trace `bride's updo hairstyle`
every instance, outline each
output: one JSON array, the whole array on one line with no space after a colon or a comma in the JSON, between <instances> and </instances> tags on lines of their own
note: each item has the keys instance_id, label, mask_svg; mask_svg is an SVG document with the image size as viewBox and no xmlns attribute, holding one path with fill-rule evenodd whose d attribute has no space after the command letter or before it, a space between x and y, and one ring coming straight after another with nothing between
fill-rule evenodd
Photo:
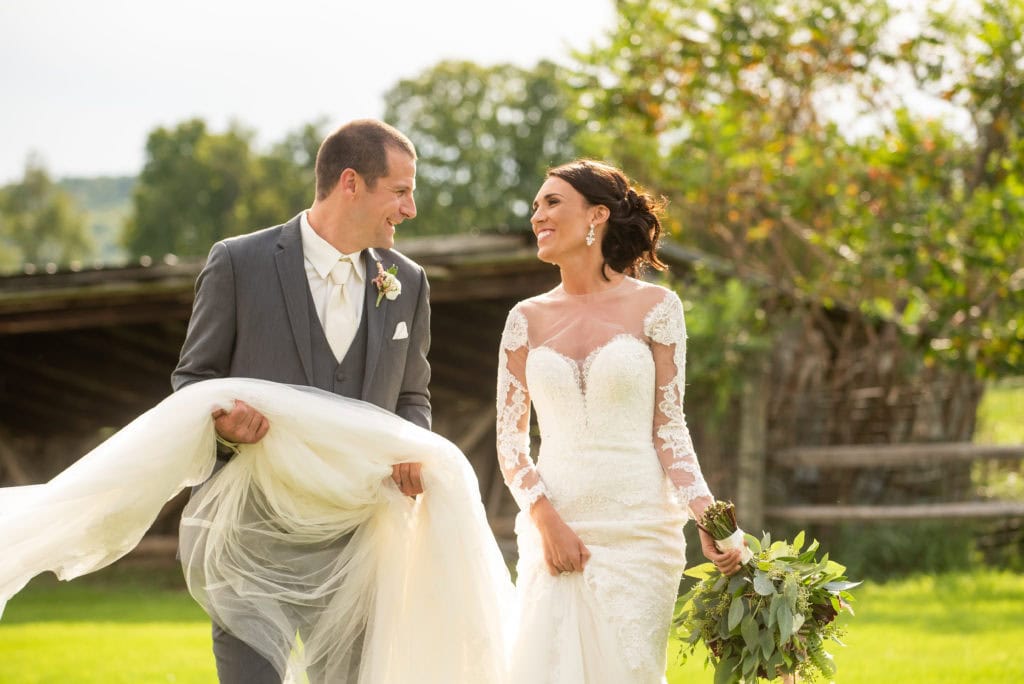
<instances>
[{"instance_id":1,"label":"bride's updo hairstyle","mask_svg":"<svg viewBox=\"0 0 1024 684\"><path fill-rule=\"evenodd\" d=\"M547 175L565 180L592 205L602 205L608 208L609 214L606 231L600 244L605 265L614 271L638 278L647 266L663 272L667 267L657 256L656 251L661 233L660 215L665 202L631 186L623 172L611 165L593 160L578 160L551 169Z\"/></svg>"}]
</instances>

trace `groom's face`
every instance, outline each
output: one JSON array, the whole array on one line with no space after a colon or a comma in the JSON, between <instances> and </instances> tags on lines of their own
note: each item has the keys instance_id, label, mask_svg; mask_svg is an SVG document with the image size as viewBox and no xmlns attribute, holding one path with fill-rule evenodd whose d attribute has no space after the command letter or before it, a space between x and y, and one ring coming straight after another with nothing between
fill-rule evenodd
<instances>
[{"instance_id":1,"label":"groom's face","mask_svg":"<svg viewBox=\"0 0 1024 684\"><path fill-rule=\"evenodd\" d=\"M403 221L415 217L416 211L414 197L416 164L413 158L402 151L387 149L388 174L379 178L372 189L363 184L362 195L359 200L359 211L367 247L390 248L394 246L395 227Z\"/></svg>"}]
</instances>

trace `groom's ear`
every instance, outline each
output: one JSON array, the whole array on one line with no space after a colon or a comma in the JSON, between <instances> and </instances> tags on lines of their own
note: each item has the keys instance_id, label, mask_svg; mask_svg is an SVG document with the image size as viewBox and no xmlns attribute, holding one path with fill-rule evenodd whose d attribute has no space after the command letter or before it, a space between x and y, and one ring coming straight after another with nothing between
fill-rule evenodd
<instances>
[{"instance_id":1,"label":"groom's ear","mask_svg":"<svg viewBox=\"0 0 1024 684\"><path fill-rule=\"evenodd\" d=\"M360 181L360 176L353 168L346 168L341 173L337 187L346 194L353 194L355 193Z\"/></svg>"}]
</instances>

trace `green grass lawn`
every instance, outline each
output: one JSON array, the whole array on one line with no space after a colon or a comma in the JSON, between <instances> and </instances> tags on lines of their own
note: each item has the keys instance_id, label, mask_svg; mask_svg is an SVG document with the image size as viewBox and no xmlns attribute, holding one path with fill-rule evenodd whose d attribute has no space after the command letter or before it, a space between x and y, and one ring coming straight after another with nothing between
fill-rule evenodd
<instances>
[{"instance_id":1,"label":"green grass lawn","mask_svg":"<svg viewBox=\"0 0 1024 684\"><path fill-rule=\"evenodd\" d=\"M986 388L977 412L977 424L974 441L983 444L1024 444L1024 378L1017 378L991 384Z\"/></svg>"},{"instance_id":2,"label":"green grass lawn","mask_svg":"<svg viewBox=\"0 0 1024 684\"><path fill-rule=\"evenodd\" d=\"M38 578L10 602L0 625L0 682L21 684L130 683L170 682L199 684L216 681L209 641L209 626L205 616L183 589L177 567L122 564L68 584L47 577ZM839 670L836 681L842 684L902 682L926 682L930 684L1005 683L1024 681L1024 660L1019 656L1024 634L1024 575L989 572L914 578L885 584L867 584L855 590L857 617L847 620L847 646L833 649ZM701 655L680 666L675 660L675 646L671 647L669 683L712 682L711 669L705 670Z\"/></svg>"},{"instance_id":3,"label":"green grass lawn","mask_svg":"<svg viewBox=\"0 0 1024 684\"><path fill-rule=\"evenodd\" d=\"M39 576L9 603L0 624L0 682L7 684L91 684L200 683L217 682L211 649L209 620L184 588L179 568L175 565L140 565L136 563L121 563L95 574L67 583L59 582L51 575Z\"/></svg>"}]
</instances>

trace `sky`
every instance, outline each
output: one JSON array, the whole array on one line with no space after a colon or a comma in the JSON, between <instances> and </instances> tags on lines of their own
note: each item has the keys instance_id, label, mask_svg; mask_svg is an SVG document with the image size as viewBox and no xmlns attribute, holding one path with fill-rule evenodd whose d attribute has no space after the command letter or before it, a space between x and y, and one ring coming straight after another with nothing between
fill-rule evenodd
<instances>
[{"instance_id":1,"label":"sky","mask_svg":"<svg viewBox=\"0 0 1024 684\"><path fill-rule=\"evenodd\" d=\"M220 132L234 119L257 132L257 143L270 144L302 125L324 116L331 126L358 117L380 117L383 113L382 94L401 79L414 77L443 59L464 59L486 65L507 62L529 67L542 58L568 64L572 49L582 49L603 38L614 23L612 0L357 0L0 0L0 185L21 179L28 155L37 154L52 177L137 174L142 167L147 133L159 126L173 126L192 117L204 118L212 129Z\"/></svg>"}]
</instances>

